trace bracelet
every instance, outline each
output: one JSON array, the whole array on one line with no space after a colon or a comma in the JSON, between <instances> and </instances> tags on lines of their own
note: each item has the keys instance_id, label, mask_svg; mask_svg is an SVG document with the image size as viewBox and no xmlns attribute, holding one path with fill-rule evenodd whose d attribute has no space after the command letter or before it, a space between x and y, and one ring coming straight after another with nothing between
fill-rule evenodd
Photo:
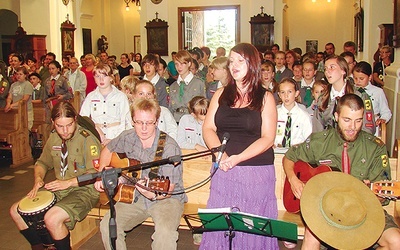
<instances>
[{"instance_id":1,"label":"bracelet","mask_svg":"<svg viewBox=\"0 0 400 250\"><path fill-rule=\"evenodd\" d=\"M157 200L157 194L155 194L155 195L151 200L152 202L153 200L153 202Z\"/></svg>"}]
</instances>

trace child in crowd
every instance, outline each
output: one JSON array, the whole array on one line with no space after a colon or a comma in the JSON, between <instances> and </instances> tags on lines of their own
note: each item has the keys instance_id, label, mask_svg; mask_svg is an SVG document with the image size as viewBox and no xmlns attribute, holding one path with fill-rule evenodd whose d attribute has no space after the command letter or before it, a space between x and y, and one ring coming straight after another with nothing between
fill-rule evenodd
<instances>
[{"instance_id":1,"label":"child in crowd","mask_svg":"<svg viewBox=\"0 0 400 250\"><path fill-rule=\"evenodd\" d=\"M44 103L44 101L46 98L45 88L41 85L41 79L39 74L35 72L33 73L31 73L28 77L30 83L31 83L33 87L32 98L32 103Z\"/></svg>"},{"instance_id":2,"label":"child in crowd","mask_svg":"<svg viewBox=\"0 0 400 250\"><path fill-rule=\"evenodd\" d=\"M163 78L166 82L168 78L169 77L167 69L167 64L165 60L161 58L158 60L160 61L159 66L157 70L158 75ZM167 82L167 91L169 94L169 86Z\"/></svg>"},{"instance_id":3,"label":"child in crowd","mask_svg":"<svg viewBox=\"0 0 400 250\"><path fill-rule=\"evenodd\" d=\"M313 85L312 89L312 93L313 101L311 105L307 108L308 113L312 116L314 115L314 111L318 108L318 104L317 102L319 97L326 91L328 84L326 81L322 80L316 80Z\"/></svg>"},{"instance_id":4,"label":"child in crowd","mask_svg":"<svg viewBox=\"0 0 400 250\"><path fill-rule=\"evenodd\" d=\"M282 100L282 104L277 106L278 116L277 130L275 140L275 146L280 147L287 148L293 145L301 143L312 133L312 128L311 119L310 115L306 112L302 104L296 103L296 98L298 102L300 91L299 93L298 85L293 78L284 78L280 83L278 87L278 94Z\"/></svg>"},{"instance_id":5,"label":"child in crowd","mask_svg":"<svg viewBox=\"0 0 400 250\"><path fill-rule=\"evenodd\" d=\"M303 78L303 65L298 62L296 62L293 66L293 74L294 74L293 78L296 82L300 83Z\"/></svg>"},{"instance_id":6,"label":"child in crowd","mask_svg":"<svg viewBox=\"0 0 400 250\"><path fill-rule=\"evenodd\" d=\"M285 52L281 51L279 51L275 53L275 78L276 82L280 82L281 80L282 79L288 77L293 77L293 71L285 67L286 60L285 59Z\"/></svg>"},{"instance_id":7,"label":"child in crowd","mask_svg":"<svg viewBox=\"0 0 400 250\"><path fill-rule=\"evenodd\" d=\"M88 94L83 103L80 112L80 116L87 116L91 118L95 124L96 128L100 135L102 144L105 145L112 139L118 136L123 131L132 128L132 120L129 103L126 95L117 89L113 84L114 79L113 76L112 69L107 65L100 63L94 69L94 76L97 87L96 89Z\"/></svg>"},{"instance_id":8,"label":"child in crowd","mask_svg":"<svg viewBox=\"0 0 400 250\"><path fill-rule=\"evenodd\" d=\"M134 101L134 92L135 86L138 81L140 81L140 79L135 76L128 76L123 79L122 79L120 83L121 91L126 94L127 97L130 105L132 105Z\"/></svg>"},{"instance_id":9,"label":"child in crowd","mask_svg":"<svg viewBox=\"0 0 400 250\"><path fill-rule=\"evenodd\" d=\"M200 96L195 96L188 104L190 114L183 115L179 123L178 130L178 134L177 141L179 146L183 149L195 149L199 151L207 150L202 134L202 127L208 107L210 102L207 98Z\"/></svg>"},{"instance_id":10,"label":"child in crowd","mask_svg":"<svg viewBox=\"0 0 400 250\"><path fill-rule=\"evenodd\" d=\"M317 69L317 65L311 60L307 60L303 62L303 78L300 83L300 93L301 103L306 106L307 109L310 105L311 105L313 100L312 95L312 88L315 81L315 76Z\"/></svg>"},{"instance_id":11,"label":"child in crowd","mask_svg":"<svg viewBox=\"0 0 400 250\"><path fill-rule=\"evenodd\" d=\"M168 107L169 96L167 92L167 86L168 86L164 78L162 77L158 74L159 64L159 60L157 56L153 54L147 54L142 60L141 64L142 64L143 71L144 73L143 80L147 80L149 81L155 86L157 94L157 99L159 103L160 106Z\"/></svg>"},{"instance_id":12,"label":"child in crowd","mask_svg":"<svg viewBox=\"0 0 400 250\"><path fill-rule=\"evenodd\" d=\"M175 59L175 65L179 75L177 80L170 87L170 100L169 107L171 112L174 116L177 123L180 119L184 114L190 114L186 104L195 96L205 96L205 83L190 72L190 68L193 62L191 56L188 51L182 50L176 54Z\"/></svg>"},{"instance_id":13,"label":"child in crowd","mask_svg":"<svg viewBox=\"0 0 400 250\"><path fill-rule=\"evenodd\" d=\"M69 84L67 78L61 75L61 64L57 61L53 61L49 63L48 67L50 75L45 82L44 85L46 92L46 101L48 108L48 116L50 119L50 111L55 104L59 101L64 100L68 100L73 98L73 94L72 89Z\"/></svg>"},{"instance_id":14,"label":"child in crowd","mask_svg":"<svg viewBox=\"0 0 400 250\"><path fill-rule=\"evenodd\" d=\"M158 125L157 125L160 130L165 132L175 140L176 140L177 136L177 130L178 130L176 121L175 120L169 109L163 106L160 106L161 110L160 116L158 121ZM133 96L135 100L139 98L154 99L156 99L156 90L153 84L152 85L149 81L143 80L138 80L134 86L133 92Z\"/></svg>"},{"instance_id":15,"label":"child in crowd","mask_svg":"<svg viewBox=\"0 0 400 250\"><path fill-rule=\"evenodd\" d=\"M218 57L213 60L209 67L209 69L211 69L212 82L207 86L206 97L210 100L217 89L223 87L227 85L230 79L230 73L228 67L228 58L226 57Z\"/></svg>"},{"instance_id":16,"label":"child in crowd","mask_svg":"<svg viewBox=\"0 0 400 250\"><path fill-rule=\"evenodd\" d=\"M369 95L372 102L372 107L374 111L375 117L375 122L377 127L382 123L386 123L390 120L392 116L392 112L389 108L387 99L382 89L371 84L372 78L372 68L370 64L364 61L361 61L355 65L353 73L355 84L358 88L363 88L368 95ZM375 134L378 135L378 128Z\"/></svg>"},{"instance_id":17,"label":"child in crowd","mask_svg":"<svg viewBox=\"0 0 400 250\"><path fill-rule=\"evenodd\" d=\"M280 100L277 91L278 87L278 83L275 81L274 76L275 75L274 68L274 63L268 60L261 64L261 71L262 77L261 77L264 88L265 88L273 93L276 104L277 106L280 102Z\"/></svg>"},{"instance_id":18,"label":"child in crowd","mask_svg":"<svg viewBox=\"0 0 400 250\"><path fill-rule=\"evenodd\" d=\"M5 112L9 112L13 108L18 107L18 102L22 100L26 102L27 106L28 122L28 129L31 130L33 123L33 113L32 98L33 88L31 84L27 80L28 71L26 67L22 66L15 69L15 75L16 81L11 85L6 101L6 105L4 109Z\"/></svg>"}]
</instances>

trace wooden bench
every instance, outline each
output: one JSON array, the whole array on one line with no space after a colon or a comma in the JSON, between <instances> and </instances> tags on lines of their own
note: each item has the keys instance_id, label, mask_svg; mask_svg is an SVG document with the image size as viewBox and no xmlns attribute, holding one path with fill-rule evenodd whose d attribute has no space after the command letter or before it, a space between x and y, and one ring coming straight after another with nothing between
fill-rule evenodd
<instances>
[{"instance_id":1,"label":"wooden bench","mask_svg":"<svg viewBox=\"0 0 400 250\"><path fill-rule=\"evenodd\" d=\"M298 225L298 231L299 239L304 238L304 224L300 215L301 214L293 214L286 211L283 205L283 189L285 178L285 174L283 170L282 163L283 154L275 154L275 163L274 161L276 176L276 189L275 189L278 207L278 220L294 223ZM211 158L198 158L189 161L185 161L183 171L184 187L188 187L203 180L209 176L211 165ZM205 208L208 200L210 183L207 184L197 189L187 192L188 199L188 203L185 204L183 214L196 214L198 208ZM100 219L105 215L109 208L99 203L96 207L92 209L85 220ZM389 214L394 215L398 224L400 221L400 202L390 202L390 204L385 207ZM397 158L390 158L392 179L400 179L400 174L397 170L399 166L399 162ZM184 219L182 217L179 229L189 229ZM143 223L151 226L153 223L151 217ZM194 152L190 150L182 150L184 155ZM198 227L199 223L193 223L191 224ZM70 235L74 235L73 231Z\"/></svg>"},{"instance_id":2,"label":"wooden bench","mask_svg":"<svg viewBox=\"0 0 400 250\"><path fill-rule=\"evenodd\" d=\"M38 139L42 139L42 145L44 145L47 140L49 136L48 125L49 127L48 120L47 118L46 120L46 109L43 104L44 103L33 103L33 110L34 116L33 125L31 131L31 132L36 133L37 133L38 137Z\"/></svg>"},{"instance_id":3,"label":"wooden bench","mask_svg":"<svg viewBox=\"0 0 400 250\"><path fill-rule=\"evenodd\" d=\"M13 168L32 161L31 149L29 143L29 136L27 116L27 111L26 102L22 101L18 101L18 107L12 109L6 113L2 107L0 110L0 136L1 150L11 150L12 154L12 164L9 166Z\"/></svg>"}]
</instances>

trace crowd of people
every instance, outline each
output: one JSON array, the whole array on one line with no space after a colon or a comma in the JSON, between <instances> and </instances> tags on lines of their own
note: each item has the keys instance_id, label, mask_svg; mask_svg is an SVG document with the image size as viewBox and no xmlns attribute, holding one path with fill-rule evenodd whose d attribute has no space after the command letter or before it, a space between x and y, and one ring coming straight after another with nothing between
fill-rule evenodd
<instances>
[{"instance_id":1,"label":"crowd of people","mask_svg":"<svg viewBox=\"0 0 400 250\"><path fill-rule=\"evenodd\" d=\"M262 53L251 44L241 43L234 46L227 55L223 47L216 49L216 58L212 59L209 47L198 47L171 53L172 60L168 63L156 54L122 53L118 65L115 58L102 51L98 56L87 54L78 59L74 57L63 57L60 65L54 53L46 53L39 66L34 58L23 58L16 53L10 54L8 67L3 65L0 89L0 103L6 113L22 99L28 103L28 124L30 129L33 121L32 102L42 103L47 108L49 126L53 129L40 157L35 164L35 185L27 196L33 198L42 187L57 194L57 203L45 214L44 221L53 241L44 243L34 230L26 224L17 210L17 202L9 211L21 233L35 249L52 248L69 249L69 230L97 203L98 195L92 191L104 191L103 183L99 181L84 188L78 186L77 177L83 174L108 169L114 153L125 153L128 158L145 163L181 154L181 149L205 150L220 146L227 132L231 136L220 161L214 165L207 208L237 207L242 211L274 219L278 214L275 192L274 151L287 152L282 163L295 197L300 198L304 185L294 173L293 166L299 160L318 165L323 162L366 182L390 178L390 169L384 161L387 157L383 144L377 137L380 124L389 122L392 115L383 90L385 69L390 63L391 47L381 47L381 61L373 66L364 61L356 62L356 48L354 42L346 42L340 55L336 53L334 43L326 43L324 52L302 54L299 48L282 52L277 44ZM125 233L151 216L155 224L152 249L176 249L177 229L187 197L183 191L182 163L170 163L141 171L141 177L168 176L172 183L166 193L160 194L144 187L146 180L138 180L132 203L116 202L117 215L117 249L126 249ZM235 249L278 249L277 238L236 232ZM400 229L386 213L386 227L376 244L393 249L400 249ZM222 232L208 232L203 234L200 249L227 249L229 242ZM112 250L108 223L111 215L107 213L100 225L104 247ZM319 249L320 240L307 227L303 249ZM342 145L348 147L351 169L342 165ZM80 94L81 110L75 110L69 102L77 90ZM56 169L56 180L45 185L43 178L49 169ZM89 117L91 127L82 127L78 117ZM74 209L71 204L84 202L85 206ZM87 192L78 199L72 197L82 192ZM67 147L71 153L64 153Z\"/></svg>"}]
</instances>

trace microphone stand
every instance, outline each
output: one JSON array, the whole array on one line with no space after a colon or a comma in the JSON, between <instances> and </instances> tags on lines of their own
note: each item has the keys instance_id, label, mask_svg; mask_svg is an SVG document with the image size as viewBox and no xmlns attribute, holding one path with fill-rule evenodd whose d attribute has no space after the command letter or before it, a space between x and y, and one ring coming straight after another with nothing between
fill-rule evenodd
<instances>
[{"instance_id":1,"label":"microphone stand","mask_svg":"<svg viewBox=\"0 0 400 250\"><path fill-rule=\"evenodd\" d=\"M77 177L79 187L92 183L98 178L101 177L105 193L109 201L110 207L109 232L110 241L111 249L115 250L116 248L117 231L116 218L115 202L113 198L115 194L115 189L118 184L118 176L120 176L122 171L126 170L130 172L149 168L154 166L158 166L168 164L174 164L179 162L213 154L219 150L221 146L207 150L193 153L185 155L177 155L156 161L148 162L130 166L123 168L116 168L104 169L100 172L87 174L82 175Z\"/></svg>"}]
</instances>

